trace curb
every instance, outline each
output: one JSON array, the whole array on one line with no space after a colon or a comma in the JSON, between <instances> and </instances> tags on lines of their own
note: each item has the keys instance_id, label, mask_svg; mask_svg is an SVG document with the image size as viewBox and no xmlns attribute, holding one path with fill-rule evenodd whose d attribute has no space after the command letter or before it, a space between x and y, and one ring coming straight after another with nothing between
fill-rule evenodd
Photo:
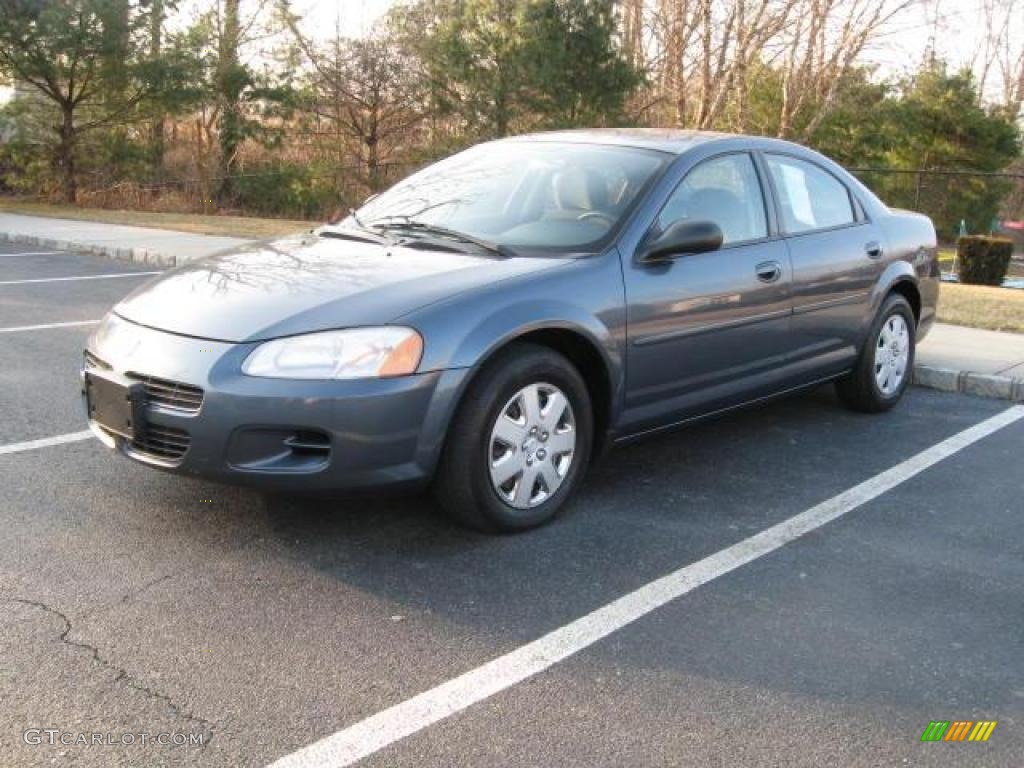
<instances>
[{"instance_id":1,"label":"curb","mask_svg":"<svg viewBox=\"0 0 1024 768\"><path fill-rule=\"evenodd\" d=\"M141 248L119 248L75 241L47 238L30 235L12 234L0 232L0 242L30 245L55 250L71 250L123 261L167 267L173 267L185 263L188 259L180 259L174 254L168 254Z\"/></svg>"},{"instance_id":2,"label":"curb","mask_svg":"<svg viewBox=\"0 0 1024 768\"><path fill-rule=\"evenodd\" d=\"M915 365L912 380L913 385L939 390L982 397L1024 402L1024 379L996 375L992 375L920 365Z\"/></svg>"}]
</instances>

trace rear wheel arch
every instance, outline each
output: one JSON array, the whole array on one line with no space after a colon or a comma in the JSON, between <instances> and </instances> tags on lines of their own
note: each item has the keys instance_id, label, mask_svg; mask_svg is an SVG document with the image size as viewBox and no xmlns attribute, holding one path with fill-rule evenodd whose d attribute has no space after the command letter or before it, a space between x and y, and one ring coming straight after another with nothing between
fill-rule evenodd
<instances>
[{"instance_id":1,"label":"rear wheel arch","mask_svg":"<svg viewBox=\"0 0 1024 768\"><path fill-rule=\"evenodd\" d=\"M864 318L866 325L870 325L888 297L895 292L905 297L914 309L916 316L919 320L922 303L920 291L918 284L918 276L910 263L902 259L898 259L888 264L883 271L877 278L871 290L870 309L868 316Z\"/></svg>"},{"instance_id":2,"label":"rear wheel arch","mask_svg":"<svg viewBox=\"0 0 1024 768\"><path fill-rule=\"evenodd\" d=\"M852 370L835 382L840 399L852 409L869 413L877 413L887 410L897 403L912 379L915 356L916 327L910 302L901 292L894 289L887 293L871 324L857 361ZM892 342L894 346L891 353L888 338L879 335L884 333L884 325L895 315L902 315L902 329ZM894 373L898 378L893 392L882 387L881 375L886 378Z\"/></svg>"},{"instance_id":3,"label":"rear wheel arch","mask_svg":"<svg viewBox=\"0 0 1024 768\"><path fill-rule=\"evenodd\" d=\"M902 295L909 303L913 312L916 324L920 324L921 317L922 301L921 295L918 287L911 279L899 279L891 285L887 295L896 294Z\"/></svg>"}]
</instances>

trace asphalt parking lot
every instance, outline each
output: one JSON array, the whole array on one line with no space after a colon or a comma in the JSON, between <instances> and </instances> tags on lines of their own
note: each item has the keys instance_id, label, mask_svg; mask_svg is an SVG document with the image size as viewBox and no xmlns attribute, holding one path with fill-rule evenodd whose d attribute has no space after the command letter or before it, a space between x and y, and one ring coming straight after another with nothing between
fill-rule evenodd
<instances>
[{"instance_id":1,"label":"asphalt parking lot","mask_svg":"<svg viewBox=\"0 0 1024 768\"><path fill-rule=\"evenodd\" d=\"M156 472L116 456L92 438L32 447L27 442L79 433L85 426L79 407L78 364L88 324L147 277L141 274L86 280L64 278L144 272L144 268L93 257L0 245L0 685L0 766L230 766L299 765L296 752L518 649L660 578L721 552L887 473L953 437L1008 412L1008 403L914 389L890 415L870 417L844 411L827 388L613 451L594 467L581 493L552 526L520 536L488 537L460 530L436 514L427 500L364 497L331 501L271 497ZM852 765L1019 766L1024 752L1024 418L1007 423L851 507L843 516L693 588L530 676L499 687L476 703L453 700L406 735L375 730L379 743L360 766L621 766ZM40 730L122 739L125 734L201 734L203 744L49 744ZM988 742L921 743L922 731L932 721L998 721Z\"/></svg>"}]
</instances>

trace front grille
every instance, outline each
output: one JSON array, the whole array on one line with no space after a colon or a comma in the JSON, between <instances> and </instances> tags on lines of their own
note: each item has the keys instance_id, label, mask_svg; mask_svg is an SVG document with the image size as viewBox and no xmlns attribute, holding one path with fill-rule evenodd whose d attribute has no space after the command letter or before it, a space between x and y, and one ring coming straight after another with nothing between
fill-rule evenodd
<instances>
[{"instance_id":1,"label":"front grille","mask_svg":"<svg viewBox=\"0 0 1024 768\"><path fill-rule=\"evenodd\" d=\"M190 446L190 435L184 430L177 428L151 424L147 424L141 434L134 437L132 441L132 447L137 451L164 460L177 460L184 456Z\"/></svg>"},{"instance_id":2,"label":"front grille","mask_svg":"<svg viewBox=\"0 0 1024 768\"><path fill-rule=\"evenodd\" d=\"M142 383L145 389L146 403L180 410L188 412L198 412L202 403L204 394L201 388L191 385L141 374L129 373L129 377Z\"/></svg>"}]
</instances>

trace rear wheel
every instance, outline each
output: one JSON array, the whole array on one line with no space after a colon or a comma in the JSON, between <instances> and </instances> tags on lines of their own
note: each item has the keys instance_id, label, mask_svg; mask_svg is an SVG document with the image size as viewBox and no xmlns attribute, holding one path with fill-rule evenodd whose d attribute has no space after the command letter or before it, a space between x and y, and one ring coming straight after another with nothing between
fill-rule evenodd
<instances>
[{"instance_id":1,"label":"rear wheel","mask_svg":"<svg viewBox=\"0 0 1024 768\"><path fill-rule=\"evenodd\" d=\"M471 386L458 409L448 436L433 489L439 504L458 521L486 532L505 532L525 530L549 521L569 496L582 477L590 456L593 426L591 405L585 384L577 370L563 356L545 347L529 344L516 344L487 366Z\"/></svg>"},{"instance_id":2,"label":"rear wheel","mask_svg":"<svg viewBox=\"0 0 1024 768\"><path fill-rule=\"evenodd\" d=\"M906 299L898 294L891 294L884 302L873 324L855 369L835 385L840 398L851 408L865 412L882 412L894 406L902 396L911 378L915 356L916 324L912 309Z\"/></svg>"}]
</instances>

